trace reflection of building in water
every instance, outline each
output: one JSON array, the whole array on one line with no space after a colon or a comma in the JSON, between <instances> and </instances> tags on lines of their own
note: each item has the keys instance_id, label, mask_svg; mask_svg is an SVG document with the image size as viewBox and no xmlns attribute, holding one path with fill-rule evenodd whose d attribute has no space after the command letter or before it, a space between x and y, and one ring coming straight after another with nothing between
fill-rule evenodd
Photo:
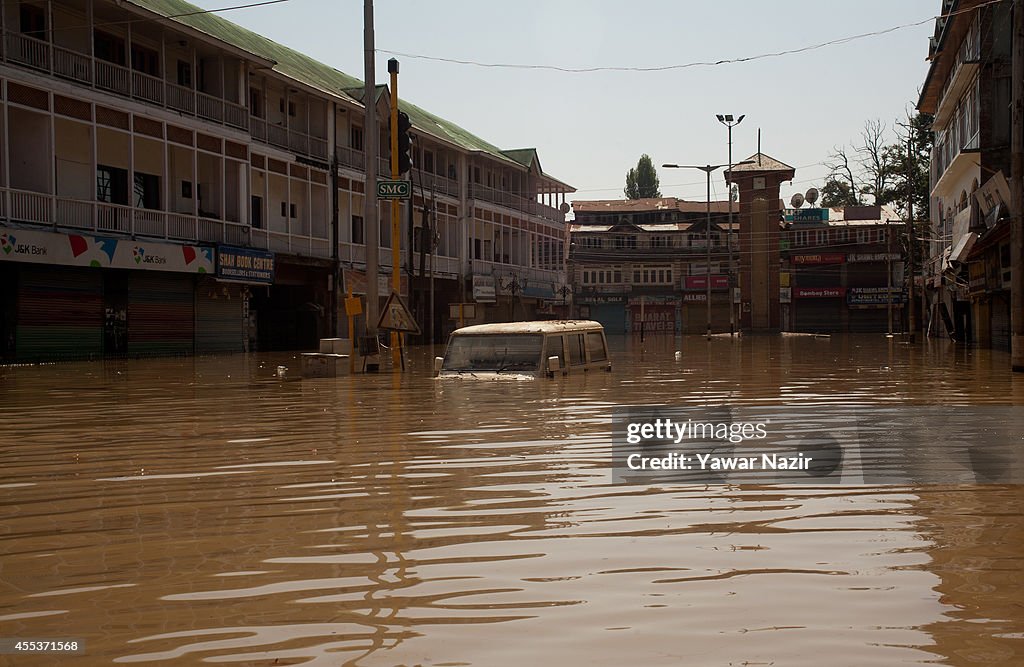
<instances>
[{"instance_id":1,"label":"reflection of building in water","mask_svg":"<svg viewBox=\"0 0 1024 667\"><path fill-rule=\"evenodd\" d=\"M935 645L921 647L939 655L945 665L1019 665L1024 663L1024 648L1020 645L1024 632L1024 610L1022 606L1021 575L1024 570L1024 515L1019 511L1024 502L1024 489L1019 486L966 486L949 489L918 489L912 510L921 517L915 525L929 545L922 549L931 559L921 567L939 576L940 582L935 588L945 609L946 620L922 626L934 639Z\"/></svg>"}]
</instances>

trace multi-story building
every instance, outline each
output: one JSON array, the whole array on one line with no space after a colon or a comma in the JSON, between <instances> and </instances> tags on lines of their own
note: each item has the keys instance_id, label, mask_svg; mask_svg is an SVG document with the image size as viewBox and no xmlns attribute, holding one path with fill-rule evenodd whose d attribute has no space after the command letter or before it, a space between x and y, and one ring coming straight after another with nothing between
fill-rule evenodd
<instances>
[{"instance_id":1,"label":"multi-story building","mask_svg":"<svg viewBox=\"0 0 1024 667\"><path fill-rule=\"evenodd\" d=\"M33 0L5 4L0 16L0 286L0 359L24 359L241 350L249 344L265 349L308 348L336 330L345 292L365 293L367 224L363 219L367 141L375 140L386 157L389 91L381 85L373 102L380 129L378 137L364 137L362 82L180 0ZM426 323L427 284L436 285L436 334L450 324L448 304L470 300L476 282L502 286L479 298L495 305L475 308L477 321L506 316L498 299L515 300L528 312L553 301L564 280L566 228L560 206L572 188L543 172L535 149L503 151L450 122L402 100L415 134L414 200L402 204L402 238L391 238L389 203L379 203L381 283L392 270L392 243L402 245L403 292L411 296L421 321ZM415 252L429 236L417 232L426 217L435 241L430 282ZM388 159L369 166L390 177Z\"/></svg>"},{"instance_id":2,"label":"multi-story building","mask_svg":"<svg viewBox=\"0 0 1024 667\"><path fill-rule=\"evenodd\" d=\"M710 202L711 225L708 229L708 202L693 202L668 197L630 200L573 201L575 219L571 226L570 276L573 284L575 314L600 321L609 333L644 333L668 332L705 333L708 322L707 285L711 284L711 324L714 331L728 331L730 326L729 273L729 242L734 253L738 253L737 224L731 229L728 220L728 201Z\"/></svg>"},{"instance_id":3,"label":"multi-story building","mask_svg":"<svg viewBox=\"0 0 1024 667\"><path fill-rule=\"evenodd\" d=\"M931 163L931 244L924 266L924 278L928 301L928 319L930 333L1002 349L1009 349L1010 315L1009 224L1007 214L1011 115L1011 1L943 0L929 49L930 67L917 104L919 111L934 115L935 140Z\"/></svg>"},{"instance_id":4,"label":"multi-story building","mask_svg":"<svg viewBox=\"0 0 1024 667\"><path fill-rule=\"evenodd\" d=\"M903 252L906 224L892 208L881 206L860 206L841 209L817 208L787 209L785 213L786 224L780 240L781 257L780 290L781 321L784 330L798 332L898 332L907 330L904 314L907 296Z\"/></svg>"}]
</instances>

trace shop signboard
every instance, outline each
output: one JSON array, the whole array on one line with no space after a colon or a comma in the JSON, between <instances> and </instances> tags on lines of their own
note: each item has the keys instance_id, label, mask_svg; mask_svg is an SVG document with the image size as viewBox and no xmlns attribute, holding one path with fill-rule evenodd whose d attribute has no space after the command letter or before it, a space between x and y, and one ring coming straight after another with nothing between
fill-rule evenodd
<instances>
[{"instance_id":1,"label":"shop signboard","mask_svg":"<svg viewBox=\"0 0 1024 667\"><path fill-rule=\"evenodd\" d=\"M846 255L839 253L826 253L822 254L813 254L797 255L791 256L792 263L796 265L809 265L832 264L839 264L845 262Z\"/></svg>"},{"instance_id":2,"label":"shop signboard","mask_svg":"<svg viewBox=\"0 0 1024 667\"><path fill-rule=\"evenodd\" d=\"M795 287L792 294L793 298L840 298L846 295L847 288L843 287Z\"/></svg>"},{"instance_id":3,"label":"shop signboard","mask_svg":"<svg viewBox=\"0 0 1024 667\"><path fill-rule=\"evenodd\" d=\"M147 270L187 273L214 273L214 249L209 247L152 242L87 235L69 234L0 227L0 260L56 265Z\"/></svg>"},{"instance_id":4,"label":"shop signboard","mask_svg":"<svg viewBox=\"0 0 1024 667\"><path fill-rule=\"evenodd\" d=\"M691 275L684 278L684 289L689 290L707 290L708 276L695 276ZM728 275L710 275L711 285L712 290L727 290L729 286L729 280Z\"/></svg>"},{"instance_id":5,"label":"shop signboard","mask_svg":"<svg viewBox=\"0 0 1024 667\"><path fill-rule=\"evenodd\" d=\"M274 283L274 253L266 251L220 245L217 251L217 276L219 280L269 285Z\"/></svg>"}]
</instances>

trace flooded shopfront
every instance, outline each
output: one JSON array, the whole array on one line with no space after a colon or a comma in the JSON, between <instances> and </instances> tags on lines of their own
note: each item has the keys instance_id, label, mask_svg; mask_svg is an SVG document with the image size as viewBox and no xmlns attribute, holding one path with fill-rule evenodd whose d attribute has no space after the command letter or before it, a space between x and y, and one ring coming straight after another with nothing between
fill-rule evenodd
<instances>
[{"instance_id":1,"label":"flooded shopfront","mask_svg":"<svg viewBox=\"0 0 1024 667\"><path fill-rule=\"evenodd\" d=\"M525 665L822 665L1019 665L1024 660L1021 573L1024 569L1024 487L1015 484L901 485L613 485L610 471L612 410L624 405L1024 406L1024 379L1009 374L1007 354L928 341L912 346L877 336L650 338L611 337L613 370L550 380L433 379L430 349L412 349L409 372L297 381L301 364L293 353L101 361L42 366L0 366L0 502L3 506L0 617L4 637L75 638L85 645L75 664ZM54 655L22 657L23 664L53 664Z\"/></svg>"}]
</instances>

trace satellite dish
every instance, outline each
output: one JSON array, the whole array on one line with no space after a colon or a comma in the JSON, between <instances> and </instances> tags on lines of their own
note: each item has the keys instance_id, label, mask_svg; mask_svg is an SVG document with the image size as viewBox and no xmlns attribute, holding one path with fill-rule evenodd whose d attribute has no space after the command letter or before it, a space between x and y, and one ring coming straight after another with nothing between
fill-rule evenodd
<instances>
[{"instance_id":1,"label":"satellite dish","mask_svg":"<svg viewBox=\"0 0 1024 667\"><path fill-rule=\"evenodd\" d=\"M799 208L803 205L804 201L804 196L799 193L795 193L791 199L791 203L794 208Z\"/></svg>"},{"instance_id":2,"label":"satellite dish","mask_svg":"<svg viewBox=\"0 0 1024 667\"><path fill-rule=\"evenodd\" d=\"M813 206L817 200L819 195L819 192L815 187L809 188L804 196L805 199L808 204Z\"/></svg>"},{"instance_id":3,"label":"satellite dish","mask_svg":"<svg viewBox=\"0 0 1024 667\"><path fill-rule=\"evenodd\" d=\"M570 206L568 202L562 202L559 208L559 211L564 214L567 214L570 210Z\"/></svg>"}]
</instances>

